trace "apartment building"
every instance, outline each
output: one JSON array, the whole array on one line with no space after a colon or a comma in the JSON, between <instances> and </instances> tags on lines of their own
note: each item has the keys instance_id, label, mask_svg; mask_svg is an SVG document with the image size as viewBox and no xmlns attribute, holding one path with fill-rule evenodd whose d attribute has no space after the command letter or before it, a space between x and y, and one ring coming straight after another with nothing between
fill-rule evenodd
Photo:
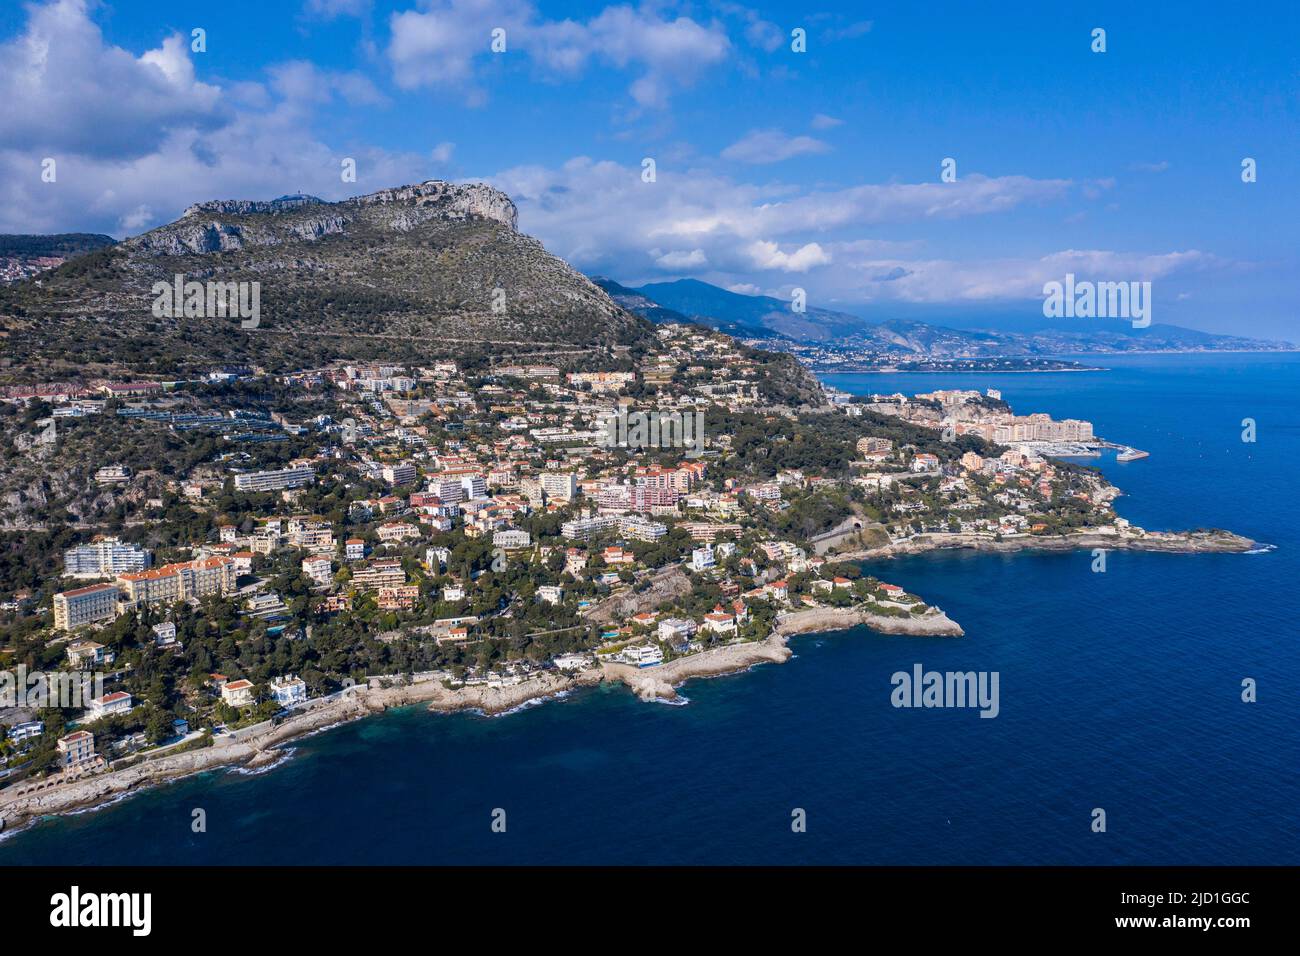
<instances>
[{"instance_id":1,"label":"apartment building","mask_svg":"<svg viewBox=\"0 0 1300 956\"><path fill-rule=\"evenodd\" d=\"M112 620L117 616L118 603L120 595L118 586L112 584L99 584L70 590L56 594L53 599L54 619L55 627L62 630L70 630L97 622Z\"/></svg>"},{"instance_id":2,"label":"apartment building","mask_svg":"<svg viewBox=\"0 0 1300 956\"><path fill-rule=\"evenodd\" d=\"M563 523L561 527L561 534L565 537L578 540L587 540L599 533L618 526L618 518L602 516L590 516L583 518L578 518Z\"/></svg>"},{"instance_id":3,"label":"apartment building","mask_svg":"<svg viewBox=\"0 0 1300 956\"><path fill-rule=\"evenodd\" d=\"M59 764L62 769L74 772L87 766L95 761L97 757L94 750L94 735L87 731L79 730L58 739L57 746L59 757Z\"/></svg>"},{"instance_id":4,"label":"apartment building","mask_svg":"<svg viewBox=\"0 0 1300 956\"><path fill-rule=\"evenodd\" d=\"M545 473L540 476L541 487L548 499L566 502L572 501L577 494L577 482L576 475L570 471L566 473Z\"/></svg>"},{"instance_id":5,"label":"apartment building","mask_svg":"<svg viewBox=\"0 0 1300 956\"><path fill-rule=\"evenodd\" d=\"M70 548L64 552L65 575L76 578L85 578L146 570L152 561L150 553L136 545L123 542L115 537L98 537L90 543Z\"/></svg>"},{"instance_id":6,"label":"apartment building","mask_svg":"<svg viewBox=\"0 0 1300 956\"><path fill-rule=\"evenodd\" d=\"M234 590L236 585L236 561L226 557L212 557L172 564L148 571L118 575L117 583L126 599L143 604L170 602L223 594Z\"/></svg>"},{"instance_id":7,"label":"apartment building","mask_svg":"<svg viewBox=\"0 0 1300 956\"><path fill-rule=\"evenodd\" d=\"M394 486L407 484L415 481L419 475L414 463L404 462L396 464L385 465L382 469L381 474L385 482Z\"/></svg>"},{"instance_id":8,"label":"apartment building","mask_svg":"<svg viewBox=\"0 0 1300 956\"><path fill-rule=\"evenodd\" d=\"M333 582L332 560L328 556L318 555L303 559L301 566L303 573L317 586L327 586Z\"/></svg>"},{"instance_id":9,"label":"apartment building","mask_svg":"<svg viewBox=\"0 0 1300 956\"><path fill-rule=\"evenodd\" d=\"M243 492L259 492L303 487L312 482L315 476L314 470L309 466L300 466L277 470L252 472L234 475L235 490Z\"/></svg>"},{"instance_id":10,"label":"apartment building","mask_svg":"<svg viewBox=\"0 0 1300 956\"><path fill-rule=\"evenodd\" d=\"M408 610L413 609L419 597L419 585L399 585L399 586L379 588L377 594L377 605L382 610Z\"/></svg>"},{"instance_id":11,"label":"apartment building","mask_svg":"<svg viewBox=\"0 0 1300 956\"><path fill-rule=\"evenodd\" d=\"M396 587L406 584L406 574L401 565L400 559L379 559L366 566L356 569L353 573L352 579L355 586L363 590L376 591L381 588Z\"/></svg>"}]
</instances>

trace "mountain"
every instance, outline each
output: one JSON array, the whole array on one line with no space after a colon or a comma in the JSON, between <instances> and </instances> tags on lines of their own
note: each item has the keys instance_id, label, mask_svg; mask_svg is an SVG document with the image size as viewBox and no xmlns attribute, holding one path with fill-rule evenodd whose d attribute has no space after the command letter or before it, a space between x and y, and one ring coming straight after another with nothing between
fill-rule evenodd
<instances>
[{"instance_id":1,"label":"mountain","mask_svg":"<svg viewBox=\"0 0 1300 956\"><path fill-rule=\"evenodd\" d=\"M655 323L690 323L691 319L686 315L658 304L643 294L620 284L606 277L594 276L590 280L607 293L613 301L622 307Z\"/></svg>"},{"instance_id":2,"label":"mountain","mask_svg":"<svg viewBox=\"0 0 1300 956\"><path fill-rule=\"evenodd\" d=\"M45 379L123 367L139 374L179 376L222 363L240 362L269 369L309 367L337 359L408 358L454 353L567 350L637 344L653 334L648 323L617 305L605 292L516 228L517 210L508 196L490 187L430 181L333 202L299 194L269 201L223 200L192 205L177 221L68 261L36 278L0 288L0 332L6 364ZM168 317L158 309L159 297L177 278L200 283L248 283L248 305L255 287L260 314L256 328L245 328L239 317L222 317L196 299L198 315Z\"/></svg>"},{"instance_id":3,"label":"mountain","mask_svg":"<svg viewBox=\"0 0 1300 956\"><path fill-rule=\"evenodd\" d=\"M821 341L848 335L860 330L864 324L862 318L846 313L812 307L801 313L794 312L790 303L772 297L738 294L695 279L684 279L671 282L652 283L630 291L643 295L653 302L718 328L748 337L777 334L797 339Z\"/></svg>"},{"instance_id":4,"label":"mountain","mask_svg":"<svg viewBox=\"0 0 1300 956\"><path fill-rule=\"evenodd\" d=\"M772 297L738 294L693 278L622 289L625 307L657 322L656 309L666 309L745 338L777 339L788 338L803 343L934 358L1057 355L1076 352L1268 350L1291 348L1285 343L1208 333L1159 323L1146 328L1134 328L1128 321L1111 319L1045 320L1041 316L1010 322L990 322L988 327L979 327L975 320L954 320L954 326L901 319L874 321L844 312L811 307L802 313L794 313L789 303Z\"/></svg>"}]
</instances>

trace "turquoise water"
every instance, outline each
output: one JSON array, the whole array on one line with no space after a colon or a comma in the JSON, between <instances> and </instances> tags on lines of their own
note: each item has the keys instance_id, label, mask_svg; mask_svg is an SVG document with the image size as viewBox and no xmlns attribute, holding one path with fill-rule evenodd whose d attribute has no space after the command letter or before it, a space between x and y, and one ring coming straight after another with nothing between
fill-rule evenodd
<instances>
[{"instance_id":1,"label":"turquoise water","mask_svg":"<svg viewBox=\"0 0 1300 956\"><path fill-rule=\"evenodd\" d=\"M1017 409L1092 419L1100 436L1151 451L1148 460L1100 464L1125 493L1118 511L1147 528L1226 527L1277 547L1264 554L1199 556L1110 553L1106 574L1091 573L1091 554L931 555L875 564L870 571L926 596L966 627L962 640L886 637L863 630L795 638L791 662L685 686L686 706L646 705L619 689L594 689L500 718L434 716L416 708L345 726L298 742L287 762L258 776L222 771L180 781L90 813L54 820L0 841L0 865L30 863L1035 863L1256 864L1300 862L1296 801L1300 698L1295 594L1300 551L1294 496L1300 453L1300 355L1112 357L1107 373L831 376L830 383L854 391L922 391L937 387L998 387ZM919 662L927 669L999 671L1001 711L995 720L960 709L899 710L890 706L891 674ZM1245 676L1258 681L1258 704L1239 699ZM807 811L807 833L791 832L792 809ZM1258 441L1241 442L1243 418L1256 419ZM1092 809L1106 810L1107 832L1091 833ZM207 833L191 832L193 809L207 811ZM491 832L493 809L506 810L506 833Z\"/></svg>"}]
</instances>

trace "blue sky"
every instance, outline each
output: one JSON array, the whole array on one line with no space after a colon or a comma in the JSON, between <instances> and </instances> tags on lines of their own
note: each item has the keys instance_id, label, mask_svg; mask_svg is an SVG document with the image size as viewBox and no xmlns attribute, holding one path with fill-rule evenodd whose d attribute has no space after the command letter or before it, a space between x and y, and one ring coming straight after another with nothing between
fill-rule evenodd
<instances>
[{"instance_id":1,"label":"blue sky","mask_svg":"<svg viewBox=\"0 0 1300 956\"><path fill-rule=\"evenodd\" d=\"M1029 316L1041 309L1042 283L1065 276L1153 281L1154 321L1300 341L1297 286L1300 65L1295 4L999 4L995 14L971 4L553 3L542 0L327 0L99 3L64 1L5 6L0 16L0 232L103 231L125 237L173 219L191 202L212 198L265 198L300 190L332 199L430 177L488 181L508 191L520 206L520 226L583 271L633 283L692 276L739 290L780 295L804 287L812 304L879 317ZM1257 160L1258 182L1241 182L1242 158ZM957 182L940 182L941 160L956 159ZM342 182L339 163L356 159L357 183ZM494 27L506 29L506 52L489 50ZM1106 29L1106 53L1091 52L1093 28ZM40 180L43 158L57 160L56 182ZM806 30L807 53L790 50L794 28ZM206 52L190 49L194 27L206 30ZM641 181L645 158L656 160L656 182Z\"/></svg>"}]
</instances>

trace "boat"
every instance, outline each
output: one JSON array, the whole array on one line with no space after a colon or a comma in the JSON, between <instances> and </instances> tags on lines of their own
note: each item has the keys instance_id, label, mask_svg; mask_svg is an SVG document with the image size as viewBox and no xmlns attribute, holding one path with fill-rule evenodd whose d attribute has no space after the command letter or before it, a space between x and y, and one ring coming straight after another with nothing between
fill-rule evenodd
<instances>
[{"instance_id":1,"label":"boat","mask_svg":"<svg viewBox=\"0 0 1300 956\"><path fill-rule=\"evenodd\" d=\"M1137 460L1149 457L1149 452L1136 449L1130 447L1126 447L1117 454L1116 460L1120 462L1125 462Z\"/></svg>"}]
</instances>

